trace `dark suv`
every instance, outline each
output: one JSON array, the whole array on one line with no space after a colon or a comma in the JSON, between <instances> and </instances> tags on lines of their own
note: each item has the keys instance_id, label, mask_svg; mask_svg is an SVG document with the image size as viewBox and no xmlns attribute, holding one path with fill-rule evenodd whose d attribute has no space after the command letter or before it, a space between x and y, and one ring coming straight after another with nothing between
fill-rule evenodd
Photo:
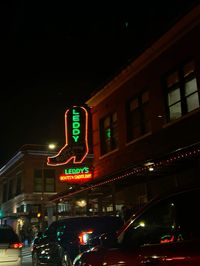
<instances>
[{"instance_id":1,"label":"dark suv","mask_svg":"<svg viewBox=\"0 0 200 266\"><path fill-rule=\"evenodd\" d=\"M22 260L22 256L21 251L23 244L19 241L19 237L18 236L13 229L13 228L7 225L2 225L1 223L0 228L0 265L3 266L21 266Z\"/></svg>"},{"instance_id":2,"label":"dark suv","mask_svg":"<svg viewBox=\"0 0 200 266\"><path fill-rule=\"evenodd\" d=\"M72 217L57 221L53 222L45 232L45 233L38 237L33 241L32 248L32 253L33 265L57 265L67 266L72 265L72 262L76 255L92 246L98 245L98 240L100 235L106 232L115 232L121 227L123 223L120 217L113 216L84 216L80 217Z\"/></svg>"},{"instance_id":3,"label":"dark suv","mask_svg":"<svg viewBox=\"0 0 200 266\"><path fill-rule=\"evenodd\" d=\"M102 265L111 266L117 265L130 266L160 265L171 266L200 266L200 219L198 214L200 202L200 187L170 194L154 200L150 203L142 210L134 216L119 230L117 235L112 237L106 236L102 239L102 245L93 249L88 252L84 252L74 259L74 265L85 266L98 266Z\"/></svg>"}]
</instances>

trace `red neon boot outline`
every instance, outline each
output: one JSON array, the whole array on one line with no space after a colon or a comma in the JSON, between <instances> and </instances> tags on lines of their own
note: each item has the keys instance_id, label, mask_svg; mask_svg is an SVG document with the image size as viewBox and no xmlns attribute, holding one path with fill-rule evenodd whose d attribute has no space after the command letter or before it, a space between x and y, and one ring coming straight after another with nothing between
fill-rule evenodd
<instances>
[{"instance_id":1,"label":"red neon boot outline","mask_svg":"<svg viewBox=\"0 0 200 266\"><path fill-rule=\"evenodd\" d=\"M77 156L74 152L75 149L76 151L76 147L70 147L68 143L68 138L67 119L67 115L70 110L79 106L73 106L73 107L68 109L65 113L65 133L66 143L65 145L55 156L47 158L47 165L55 166L67 164L69 161L73 160L74 165L75 164L82 163L85 158L87 155L89 150L88 145L88 114L87 110L83 107L78 107L84 110L85 114L85 134L84 145L83 149L85 149L85 153L83 155L77 154ZM62 156L62 154L65 154L64 150L66 149L68 154L67 157L68 159L62 162L51 162L51 160L56 158L60 156Z\"/></svg>"}]
</instances>

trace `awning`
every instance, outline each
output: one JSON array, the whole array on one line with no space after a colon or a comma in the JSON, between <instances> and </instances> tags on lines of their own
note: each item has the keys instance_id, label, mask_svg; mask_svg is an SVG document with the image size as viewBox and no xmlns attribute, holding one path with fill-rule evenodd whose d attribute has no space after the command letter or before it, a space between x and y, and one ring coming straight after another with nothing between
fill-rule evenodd
<instances>
[{"instance_id":1,"label":"awning","mask_svg":"<svg viewBox=\"0 0 200 266\"><path fill-rule=\"evenodd\" d=\"M130 167L122 170L109 176L105 176L101 178L101 180L97 179L88 183L83 186L78 188L73 191L64 191L53 196L48 199L52 202L57 202L69 199L77 195L87 191L107 185L132 176L150 175L152 173L159 175L165 172L173 171L175 169L187 166L186 162L191 161L191 159L198 158L200 154L200 143L197 143L190 146L178 149L170 153L166 154L158 159L152 159Z\"/></svg>"}]
</instances>

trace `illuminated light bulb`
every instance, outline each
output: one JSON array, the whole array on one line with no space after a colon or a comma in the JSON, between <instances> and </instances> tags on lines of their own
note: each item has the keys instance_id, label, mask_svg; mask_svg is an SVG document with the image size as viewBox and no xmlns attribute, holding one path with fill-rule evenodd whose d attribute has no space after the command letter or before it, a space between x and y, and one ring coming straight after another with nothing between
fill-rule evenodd
<instances>
[{"instance_id":1,"label":"illuminated light bulb","mask_svg":"<svg viewBox=\"0 0 200 266\"><path fill-rule=\"evenodd\" d=\"M140 222L139 225L139 226L144 227L145 227L145 223L144 222Z\"/></svg>"},{"instance_id":2,"label":"illuminated light bulb","mask_svg":"<svg viewBox=\"0 0 200 266\"><path fill-rule=\"evenodd\" d=\"M56 148L56 145L52 143L48 145L49 149L53 150L54 149Z\"/></svg>"}]
</instances>

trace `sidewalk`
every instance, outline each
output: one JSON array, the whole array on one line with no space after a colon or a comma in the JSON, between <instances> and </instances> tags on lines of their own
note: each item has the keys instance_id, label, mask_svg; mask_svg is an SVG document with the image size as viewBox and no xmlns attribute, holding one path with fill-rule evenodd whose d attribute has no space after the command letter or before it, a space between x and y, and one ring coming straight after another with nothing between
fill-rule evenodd
<instances>
[{"instance_id":1,"label":"sidewalk","mask_svg":"<svg viewBox=\"0 0 200 266\"><path fill-rule=\"evenodd\" d=\"M22 249L22 257L29 256L31 256L31 247L29 246L24 246Z\"/></svg>"}]
</instances>

